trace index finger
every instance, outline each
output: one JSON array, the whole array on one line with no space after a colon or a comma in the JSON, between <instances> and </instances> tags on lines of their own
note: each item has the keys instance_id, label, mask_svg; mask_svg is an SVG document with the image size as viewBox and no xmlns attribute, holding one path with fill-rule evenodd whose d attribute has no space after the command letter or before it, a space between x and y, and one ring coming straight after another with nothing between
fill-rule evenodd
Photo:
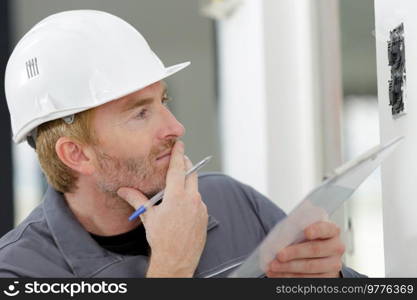
<instances>
[{"instance_id":1,"label":"index finger","mask_svg":"<svg viewBox=\"0 0 417 300\"><path fill-rule=\"evenodd\" d=\"M170 162L166 178L166 189L168 190L177 187L184 187L185 181L185 174L184 151L184 145L182 141L177 141L172 149Z\"/></svg>"}]
</instances>

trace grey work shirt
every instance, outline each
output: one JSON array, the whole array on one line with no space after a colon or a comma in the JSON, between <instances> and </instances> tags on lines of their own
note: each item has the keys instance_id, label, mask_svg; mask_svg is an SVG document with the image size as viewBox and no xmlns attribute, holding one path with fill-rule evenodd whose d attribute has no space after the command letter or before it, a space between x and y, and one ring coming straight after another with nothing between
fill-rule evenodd
<instances>
[{"instance_id":1,"label":"grey work shirt","mask_svg":"<svg viewBox=\"0 0 417 300\"><path fill-rule=\"evenodd\" d=\"M23 222L0 239L0 277L145 277L149 257L140 255L122 255L108 251L100 246L81 225L68 207L62 194L49 187L43 200ZM284 212L269 200L252 188L222 174L211 173L199 175L199 190L203 200L207 205L209 216L206 244L194 277L225 277L247 258L275 224L285 216ZM344 277L356 277L361 275L343 266L342 273Z\"/></svg>"}]
</instances>

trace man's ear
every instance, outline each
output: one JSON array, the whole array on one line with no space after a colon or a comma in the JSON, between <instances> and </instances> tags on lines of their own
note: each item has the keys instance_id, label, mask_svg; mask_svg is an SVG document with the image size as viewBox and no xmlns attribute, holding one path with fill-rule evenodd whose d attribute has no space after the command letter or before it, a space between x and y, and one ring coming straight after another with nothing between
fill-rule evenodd
<instances>
[{"instance_id":1,"label":"man's ear","mask_svg":"<svg viewBox=\"0 0 417 300\"><path fill-rule=\"evenodd\" d=\"M60 137L55 145L55 150L59 158L65 165L74 170L82 174L87 175L92 175L95 169L93 163L92 154L89 148L74 140L70 138L66 137Z\"/></svg>"}]
</instances>

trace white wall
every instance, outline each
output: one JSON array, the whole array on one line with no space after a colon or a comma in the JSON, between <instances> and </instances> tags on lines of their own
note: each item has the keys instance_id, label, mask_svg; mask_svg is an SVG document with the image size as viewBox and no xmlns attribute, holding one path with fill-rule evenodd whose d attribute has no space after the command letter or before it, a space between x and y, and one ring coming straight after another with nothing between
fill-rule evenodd
<instances>
[{"instance_id":1,"label":"white wall","mask_svg":"<svg viewBox=\"0 0 417 300\"><path fill-rule=\"evenodd\" d=\"M375 4L375 30L377 54L378 88L378 95L380 122L380 132L381 142L386 142L392 138L401 135L406 136L404 141L382 166L382 189L384 221L385 268L387 277L417 277L417 205L415 188L417 176L417 136L416 132L417 124L417 79L417 21L415 13L417 8L417 2L413 0L377 0ZM387 46L390 31L402 23L404 23L405 49L407 80L406 92L407 96L405 102L407 114L397 119L392 118L388 92L388 81L390 77L390 70L388 65Z\"/></svg>"}]
</instances>

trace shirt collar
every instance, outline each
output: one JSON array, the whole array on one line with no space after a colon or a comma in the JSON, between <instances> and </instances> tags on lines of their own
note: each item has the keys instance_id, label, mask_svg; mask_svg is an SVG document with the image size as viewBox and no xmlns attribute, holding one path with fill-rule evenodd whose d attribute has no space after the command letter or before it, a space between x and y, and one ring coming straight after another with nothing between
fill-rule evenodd
<instances>
[{"instance_id":1,"label":"shirt collar","mask_svg":"<svg viewBox=\"0 0 417 300\"><path fill-rule=\"evenodd\" d=\"M124 260L123 256L106 250L98 245L90 235L82 226L78 221L68 206L63 195L49 186L45 195L43 202L43 208L47 222L54 240L62 255L77 277L92 277L96 273L110 265ZM209 215L207 230L208 231L220 224L215 218ZM138 259L147 260L148 258L144 256L138 255Z\"/></svg>"}]
</instances>

